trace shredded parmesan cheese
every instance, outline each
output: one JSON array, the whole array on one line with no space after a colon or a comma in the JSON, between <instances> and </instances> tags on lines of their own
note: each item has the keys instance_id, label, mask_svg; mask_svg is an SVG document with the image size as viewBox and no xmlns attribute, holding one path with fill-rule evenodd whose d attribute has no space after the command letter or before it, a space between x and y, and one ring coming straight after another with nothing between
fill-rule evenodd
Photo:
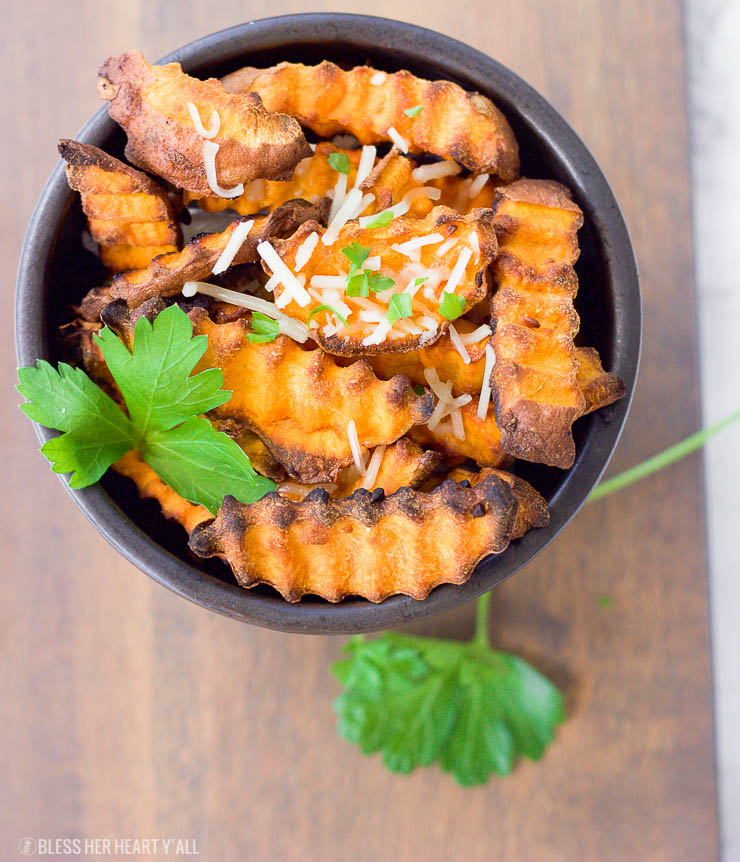
<instances>
[{"instance_id":1,"label":"shredded parmesan cheese","mask_svg":"<svg viewBox=\"0 0 740 862\"><path fill-rule=\"evenodd\" d=\"M333 193L332 204L330 210L328 221L331 222L345 201L346 200L347 182L348 178L347 174L339 172Z\"/></svg>"},{"instance_id":2,"label":"shredded parmesan cheese","mask_svg":"<svg viewBox=\"0 0 740 862\"><path fill-rule=\"evenodd\" d=\"M300 343L304 343L308 337L308 330L302 323L280 312L276 305L260 298L224 288L204 282L187 281L183 286L182 293L184 297L191 297L198 293L208 295L218 300L262 313L279 322L279 331Z\"/></svg>"},{"instance_id":3,"label":"shredded parmesan cheese","mask_svg":"<svg viewBox=\"0 0 740 862\"><path fill-rule=\"evenodd\" d=\"M368 176L372 170L374 165L377 151L375 146L369 146L367 145L362 147L362 150L356 176L355 182L353 188L359 188L360 186Z\"/></svg>"},{"instance_id":4,"label":"shredded parmesan cheese","mask_svg":"<svg viewBox=\"0 0 740 862\"><path fill-rule=\"evenodd\" d=\"M375 448L368 464L367 471L365 478L362 484L362 488L369 490L373 489L386 449L386 445L380 445Z\"/></svg>"},{"instance_id":5,"label":"shredded parmesan cheese","mask_svg":"<svg viewBox=\"0 0 740 862\"><path fill-rule=\"evenodd\" d=\"M310 280L310 286L318 290L337 289L344 289L347 281L347 276L319 275L313 275Z\"/></svg>"},{"instance_id":6,"label":"shredded parmesan cheese","mask_svg":"<svg viewBox=\"0 0 740 862\"><path fill-rule=\"evenodd\" d=\"M229 240L213 268L212 273L215 275L222 273L228 269L237 253L245 240L254 224L254 220L250 220L239 223L235 228Z\"/></svg>"},{"instance_id":7,"label":"shredded parmesan cheese","mask_svg":"<svg viewBox=\"0 0 740 862\"><path fill-rule=\"evenodd\" d=\"M420 183L425 183L431 180L447 176L453 176L459 174L462 169L460 165L454 161L448 160L445 160L426 165L418 167L412 171L412 176L414 180Z\"/></svg>"},{"instance_id":8,"label":"shredded parmesan cheese","mask_svg":"<svg viewBox=\"0 0 740 862\"><path fill-rule=\"evenodd\" d=\"M473 179L468 190L468 194L471 199L476 197L480 192L488 181L489 177L489 173L482 173Z\"/></svg>"},{"instance_id":9,"label":"shredded parmesan cheese","mask_svg":"<svg viewBox=\"0 0 740 862\"><path fill-rule=\"evenodd\" d=\"M450 250L457 242L457 237L451 237L443 243L440 247L438 251L438 256L443 256L447 254Z\"/></svg>"},{"instance_id":10,"label":"shredded parmesan cheese","mask_svg":"<svg viewBox=\"0 0 740 862\"><path fill-rule=\"evenodd\" d=\"M408 153L408 143L398 132L392 125L387 130L387 134L391 141L404 153Z\"/></svg>"},{"instance_id":11,"label":"shredded parmesan cheese","mask_svg":"<svg viewBox=\"0 0 740 862\"><path fill-rule=\"evenodd\" d=\"M377 71L370 79L370 84L377 86L383 84L387 77L385 72L381 71Z\"/></svg>"},{"instance_id":12,"label":"shredded parmesan cheese","mask_svg":"<svg viewBox=\"0 0 740 862\"><path fill-rule=\"evenodd\" d=\"M267 292L272 293L274 289L280 282L278 276L272 275L265 284L264 288Z\"/></svg>"},{"instance_id":13,"label":"shredded parmesan cheese","mask_svg":"<svg viewBox=\"0 0 740 862\"><path fill-rule=\"evenodd\" d=\"M282 495L292 497L296 497L302 501L309 493L317 488L321 488L331 493L337 490L338 486L332 483L325 483L308 485L304 485L293 482L284 482L277 487L277 492Z\"/></svg>"},{"instance_id":14,"label":"shredded parmesan cheese","mask_svg":"<svg viewBox=\"0 0 740 862\"><path fill-rule=\"evenodd\" d=\"M304 241L296 251L295 260L295 272L298 273L309 261L318 243L319 237L317 232L313 231Z\"/></svg>"},{"instance_id":15,"label":"shredded parmesan cheese","mask_svg":"<svg viewBox=\"0 0 740 862\"><path fill-rule=\"evenodd\" d=\"M477 232L473 231L470 235L469 240L469 244L474 255L476 260L480 257L480 247Z\"/></svg>"},{"instance_id":16,"label":"shredded parmesan cheese","mask_svg":"<svg viewBox=\"0 0 740 862\"><path fill-rule=\"evenodd\" d=\"M453 345L463 360L464 364L470 364L471 358L454 325L450 324L449 329L450 337Z\"/></svg>"},{"instance_id":17,"label":"shredded parmesan cheese","mask_svg":"<svg viewBox=\"0 0 740 862\"><path fill-rule=\"evenodd\" d=\"M444 240L443 235L437 233L421 237L417 237L406 242L392 246L393 249L405 255L410 257L419 249L425 246L439 243Z\"/></svg>"},{"instance_id":18,"label":"shredded parmesan cheese","mask_svg":"<svg viewBox=\"0 0 740 862\"><path fill-rule=\"evenodd\" d=\"M212 191L217 195L224 198L233 199L244 193L244 185L241 183L230 189L225 189L220 187L217 180L215 159L220 146L211 140L204 140L203 145L203 151L204 165L208 184Z\"/></svg>"},{"instance_id":19,"label":"shredded parmesan cheese","mask_svg":"<svg viewBox=\"0 0 740 862\"><path fill-rule=\"evenodd\" d=\"M330 221L329 225L322 237L322 241L325 246L331 246L337 238L341 229L348 220L353 217L353 213L361 203L363 198L362 192L358 189L352 189L347 195L344 201Z\"/></svg>"},{"instance_id":20,"label":"shredded parmesan cheese","mask_svg":"<svg viewBox=\"0 0 740 862\"><path fill-rule=\"evenodd\" d=\"M209 139L215 137L220 128L220 117L217 110L213 109L210 120L210 125L208 129L204 128L197 106L191 102L187 102L187 107L197 132L202 138Z\"/></svg>"},{"instance_id":21,"label":"shredded parmesan cheese","mask_svg":"<svg viewBox=\"0 0 740 862\"><path fill-rule=\"evenodd\" d=\"M366 470L357 433L355 421L353 419L348 422L347 431L349 442L355 465L360 474L366 476Z\"/></svg>"},{"instance_id":22,"label":"shredded parmesan cheese","mask_svg":"<svg viewBox=\"0 0 740 862\"><path fill-rule=\"evenodd\" d=\"M370 346L380 344L385 340L388 333L392 327L392 324L386 319L382 319L378 324L375 330L370 335L363 339L362 344L364 346Z\"/></svg>"},{"instance_id":23,"label":"shredded parmesan cheese","mask_svg":"<svg viewBox=\"0 0 740 862\"><path fill-rule=\"evenodd\" d=\"M444 292L454 292L465 274L465 270L469 261L472 256L472 250L469 248L463 248L444 288Z\"/></svg>"},{"instance_id":24,"label":"shredded parmesan cheese","mask_svg":"<svg viewBox=\"0 0 740 862\"><path fill-rule=\"evenodd\" d=\"M483 324L473 331L469 333L459 335L461 341L465 346L474 344L483 339L490 337L492 333L490 325Z\"/></svg>"},{"instance_id":25,"label":"shredded parmesan cheese","mask_svg":"<svg viewBox=\"0 0 740 862\"><path fill-rule=\"evenodd\" d=\"M375 255L377 256L367 257L363 265L363 268L373 271L379 270L381 266L381 259L379 255Z\"/></svg>"},{"instance_id":26,"label":"shredded parmesan cheese","mask_svg":"<svg viewBox=\"0 0 740 862\"><path fill-rule=\"evenodd\" d=\"M490 344L485 347L485 363L482 389L480 395L477 412L478 417L483 420L486 418L489 403L491 395L491 375L495 364L496 358L493 348Z\"/></svg>"},{"instance_id":27,"label":"shredded parmesan cheese","mask_svg":"<svg viewBox=\"0 0 740 862\"><path fill-rule=\"evenodd\" d=\"M453 435L457 438L463 440L465 439L465 434L463 421L461 411L458 409L454 409L450 415Z\"/></svg>"},{"instance_id":28,"label":"shredded parmesan cheese","mask_svg":"<svg viewBox=\"0 0 740 862\"><path fill-rule=\"evenodd\" d=\"M281 304L286 305L292 300L304 308L310 301L310 297L300 281L289 269L269 242L263 241L257 247L257 252L284 286L285 292L281 298Z\"/></svg>"}]
</instances>

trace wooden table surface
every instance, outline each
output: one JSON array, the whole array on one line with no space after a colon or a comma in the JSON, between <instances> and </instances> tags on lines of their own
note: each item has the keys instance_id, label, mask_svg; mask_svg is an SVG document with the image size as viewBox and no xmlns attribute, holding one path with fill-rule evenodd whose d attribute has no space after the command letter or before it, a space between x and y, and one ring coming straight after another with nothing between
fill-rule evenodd
<instances>
[{"instance_id":1,"label":"wooden table surface","mask_svg":"<svg viewBox=\"0 0 740 862\"><path fill-rule=\"evenodd\" d=\"M495 642L522 653L566 689L571 716L540 764L522 763L512 776L475 789L461 789L436 769L396 777L337 737L331 703L338 689L328 669L342 642L334 638L285 635L251 628L204 611L158 587L113 551L79 513L41 457L13 392L12 292L20 246L34 203L56 159L55 140L73 134L96 107L95 72L104 57L137 46L152 59L198 36L250 18L306 9L291 2L158 3L142 0L113 3L3 2L1 189L2 355L3 394L0 409L4 493L0 502L0 663L2 676L0 766L0 859L15 859L20 837L195 837L201 857L210 860L368 860L711 860L718 857L702 478L698 455L645 483L586 508L560 539L524 571L496 590L493 605ZM342 4L342 9L406 18L473 44L521 74L558 108L589 145L614 188L635 243L644 292L645 326L642 372L630 419L611 470L628 466L696 429L700 423L690 219L681 9L678 0L546 3L532 0L461 4L429 0L408 3ZM472 627L472 606L415 626L418 631L464 637Z\"/></svg>"}]
</instances>

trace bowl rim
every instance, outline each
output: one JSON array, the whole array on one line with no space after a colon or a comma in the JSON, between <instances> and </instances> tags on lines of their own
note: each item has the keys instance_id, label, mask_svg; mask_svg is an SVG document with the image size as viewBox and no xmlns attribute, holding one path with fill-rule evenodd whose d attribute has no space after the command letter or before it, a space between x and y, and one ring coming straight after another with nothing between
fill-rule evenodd
<instances>
[{"instance_id":1,"label":"bowl rim","mask_svg":"<svg viewBox=\"0 0 740 862\"><path fill-rule=\"evenodd\" d=\"M288 603L279 596L247 590L204 573L166 550L133 523L100 484L73 491L64 476L58 477L85 516L119 552L158 583L201 606L234 619L281 631L320 634L357 633L378 630L429 617L473 600L520 569L548 546L578 512L602 475L617 444L631 404L640 357L642 326L641 299L636 261L624 219L607 180L584 143L550 103L507 67L468 45L424 27L384 18L346 13L300 13L245 22L199 38L167 54L159 62L181 62L186 71L256 50L293 45L316 45L328 37L359 50L379 45L386 51L401 51L422 58L430 56L451 75L487 81L482 90L506 92L494 99L534 131L573 179L574 193L601 244L614 302L614 355L611 368L624 380L627 395L613 406L609 422L598 422L551 501L551 525L529 533L499 556L482 561L464 585L441 585L422 601L396 595L377 605L355 597L334 605L325 601ZM48 356L43 296L47 265L73 197L60 161L47 181L30 221L22 249L16 288L16 349L19 368ZM75 139L100 144L115 127L102 106L82 128ZM42 443L57 434L34 423L37 436Z\"/></svg>"}]
</instances>

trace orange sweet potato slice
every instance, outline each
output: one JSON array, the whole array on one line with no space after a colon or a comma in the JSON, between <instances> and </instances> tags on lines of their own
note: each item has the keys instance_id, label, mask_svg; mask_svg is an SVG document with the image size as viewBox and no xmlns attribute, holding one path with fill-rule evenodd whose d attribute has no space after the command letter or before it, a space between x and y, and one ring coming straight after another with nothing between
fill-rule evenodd
<instances>
[{"instance_id":1,"label":"orange sweet potato slice","mask_svg":"<svg viewBox=\"0 0 740 862\"><path fill-rule=\"evenodd\" d=\"M118 57L110 57L99 70L98 94L109 103L108 114L121 125L127 134L126 158L134 164L167 180L175 186L198 194L207 195L213 193L207 178L204 157L204 141L196 128L188 109L188 102L195 105L204 123L208 125L213 111L219 113L219 130L210 142L219 146L215 159L217 184L228 189L257 178L276 180L289 179L297 163L312 154L299 125L293 118L266 110L256 94L229 94L215 78L203 81L184 74L179 63L156 66L149 65L139 51L130 51Z\"/></svg>"},{"instance_id":2,"label":"orange sweet potato slice","mask_svg":"<svg viewBox=\"0 0 740 862\"><path fill-rule=\"evenodd\" d=\"M334 603L351 594L379 603L392 594L403 594L422 600L439 583L465 583L480 560L491 554L499 554L507 547L517 519L518 501L509 484L493 474L470 488L448 480L430 493L401 488L392 495L361 490L346 499L336 500L319 488L297 503L272 492L254 504L244 505L227 495L216 519L199 524L191 535L189 546L200 557L220 556L228 561L241 587L271 584L288 601L297 602L306 594L316 594Z\"/></svg>"},{"instance_id":3,"label":"orange sweet potato slice","mask_svg":"<svg viewBox=\"0 0 740 862\"><path fill-rule=\"evenodd\" d=\"M571 467L575 458L575 446L571 431L572 422L585 412L586 402L577 380L578 364L574 339L579 327L579 319L573 304L579 281L572 267L578 256L577 232L582 223L582 213L563 186L549 181L522 180L497 190L494 207L500 250L493 266L496 289L491 303L495 329L492 344L497 358L492 377L492 389L503 450L516 457L563 468Z\"/></svg>"},{"instance_id":4,"label":"orange sweet potato slice","mask_svg":"<svg viewBox=\"0 0 740 862\"><path fill-rule=\"evenodd\" d=\"M451 81L425 81L404 70L382 76L373 68L360 66L347 71L326 60L315 66L284 62L268 69L244 68L225 77L222 84L232 93L257 93L268 110L287 113L324 138L342 132L352 133L363 145L392 140L387 131L392 127L408 142L410 153L428 153L456 160L475 173L494 173L509 183L518 176L519 159L517 142L507 120L491 101L478 93L467 92ZM419 106L423 109L409 117L404 111Z\"/></svg>"},{"instance_id":5,"label":"orange sweet potato slice","mask_svg":"<svg viewBox=\"0 0 740 862\"><path fill-rule=\"evenodd\" d=\"M79 192L92 239L100 246L101 257L105 266L114 272L146 265L157 255L175 251L182 246L182 236L173 204L165 190L143 172L134 169L96 147L67 139L61 139L58 144L60 155L65 160L67 181L71 188Z\"/></svg>"},{"instance_id":6,"label":"orange sweet potato slice","mask_svg":"<svg viewBox=\"0 0 740 862\"><path fill-rule=\"evenodd\" d=\"M449 326L450 320L440 313L440 302L446 285L461 256L464 264L459 282L453 291L464 303L458 312L462 314L485 296L488 289L488 266L497 251L491 211L477 210L464 217L444 207L435 207L425 219L398 218L381 227L361 227L357 221L347 222L332 245L325 245L320 238L311 257L299 273L312 300L302 307L281 283L275 289L276 304L288 315L311 326L313 336L327 352L346 356L363 355L392 351L408 351L437 340ZM350 259L341 251L354 243L370 251L367 259L380 258L380 265L373 273L391 280L392 286L380 292L370 292L368 297L350 297L343 288L350 273ZM289 238L273 244L290 271L295 269L296 254L310 234L316 231L322 239L325 231L318 225L307 221ZM384 326L394 295L412 292L411 316L394 322L390 329L378 335L378 326ZM327 303L346 318L347 326L336 324L331 310L323 310L312 316L312 310ZM433 239L433 243L405 253L398 247L420 238ZM345 279L335 289L327 290L320 286L324 276ZM416 278L428 280L414 286Z\"/></svg>"}]
</instances>

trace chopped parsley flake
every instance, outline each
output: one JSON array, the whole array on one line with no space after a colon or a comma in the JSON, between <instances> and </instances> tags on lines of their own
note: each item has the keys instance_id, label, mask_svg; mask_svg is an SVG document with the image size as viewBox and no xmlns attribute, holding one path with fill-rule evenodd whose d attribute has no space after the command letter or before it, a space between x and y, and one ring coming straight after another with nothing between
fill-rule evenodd
<instances>
[{"instance_id":1,"label":"chopped parsley flake","mask_svg":"<svg viewBox=\"0 0 740 862\"><path fill-rule=\"evenodd\" d=\"M393 220L395 216L391 210L385 210L380 212L374 220L367 225L368 230L386 226Z\"/></svg>"},{"instance_id":2,"label":"chopped parsley flake","mask_svg":"<svg viewBox=\"0 0 740 862\"><path fill-rule=\"evenodd\" d=\"M329 166L338 172L345 174L349 174L350 165L349 156L345 153L334 152L329 155L328 160Z\"/></svg>"},{"instance_id":3,"label":"chopped parsley flake","mask_svg":"<svg viewBox=\"0 0 740 862\"><path fill-rule=\"evenodd\" d=\"M264 343L273 341L277 336L279 332L279 325L277 321L257 311L252 313L252 331L246 334L248 339L251 343Z\"/></svg>"},{"instance_id":4,"label":"chopped parsley flake","mask_svg":"<svg viewBox=\"0 0 740 862\"><path fill-rule=\"evenodd\" d=\"M448 320L453 320L460 316L464 310L465 304L464 298L460 297L453 293L449 292L445 292L439 306L439 313Z\"/></svg>"},{"instance_id":5,"label":"chopped parsley flake","mask_svg":"<svg viewBox=\"0 0 740 862\"><path fill-rule=\"evenodd\" d=\"M419 115L423 109L423 105L418 105L404 110L405 115L411 118L415 117Z\"/></svg>"},{"instance_id":6,"label":"chopped parsley flake","mask_svg":"<svg viewBox=\"0 0 740 862\"><path fill-rule=\"evenodd\" d=\"M324 311L329 312L333 314L341 321L344 326L348 326L347 320L337 311L330 305L326 304L322 304L314 308L310 313L305 324L308 325L315 314Z\"/></svg>"},{"instance_id":7,"label":"chopped parsley flake","mask_svg":"<svg viewBox=\"0 0 740 862\"><path fill-rule=\"evenodd\" d=\"M390 322L400 319L410 317L412 313L411 299L410 294L402 293L392 295L389 305L388 311L386 317Z\"/></svg>"}]
</instances>

